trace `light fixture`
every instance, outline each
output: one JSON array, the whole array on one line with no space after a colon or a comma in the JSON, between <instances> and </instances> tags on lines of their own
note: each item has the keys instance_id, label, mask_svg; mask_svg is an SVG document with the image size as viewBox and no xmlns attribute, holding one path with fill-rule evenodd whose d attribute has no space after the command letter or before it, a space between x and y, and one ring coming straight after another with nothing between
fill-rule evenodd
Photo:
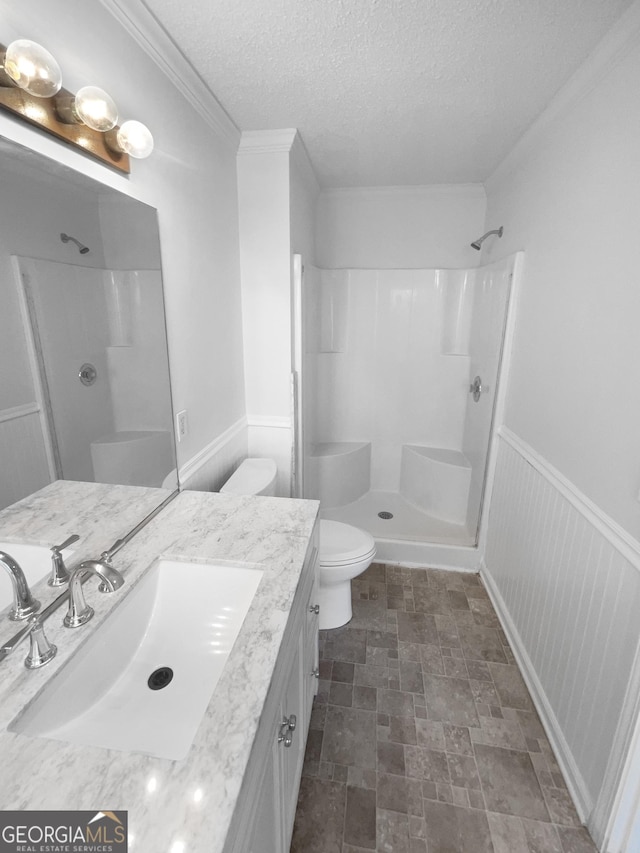
<instances>
[{"instance_id":1,"label":"light fixture","mask_svg":"<svg viewBox=\"0 0 640 853\"><path fill-rule=\"evenodd\" d=\"M58 96L56 100L56 109L62 121L69 123L82 123L96 131L105 132L110 130L117 124L118 112L116 104L107 92L95 86L84 86L74 96L70 95Z\"/></svg>"},{"instance_id":2,"label":"light fixture","mask_svg":"<svg viewBox=\"0 0 640 853\"><path fill-rule=\"evenodd\" d=\"M14 84L34 97L47 98L54 96L60 90L62 83L62 76L60 68L53 56L44 48L35 42L25 39L20 39L10 43L4 52L2 67L5 73Z\"/></svg>"},{"instance_id":3,"label":"light fixture","mask_svg":"<svg viewBox=\"0 0 640 853\"><path fill-rule=\"evenodd\" d=\"M57 61L44 47L26 39L18 39L5 48L0 44L0 107L13 113L70 144L126 173L130 171L129 156L140 159L147 157L152 153L154 145L153 137L146 125L134 120L127 120L118 128L118 111L115 103L108 93L94 85L84 86L75 94L62 88L62 76Z\"/></svg>"},{"instance_id":4,"label":"light fixture","mask_svg":"<svg viewBox=\"0 0 640 853\"><path fill-rule=\"evenodd\" d=\"M153 151L154 143L152 135L146 126L138 121L130 120L123 123L122 127L112 130L106 137L106 143L110 146L114 146L116 150L124 151L132 157L139 159L147 158Z\"/></svg>"}]
</instances>

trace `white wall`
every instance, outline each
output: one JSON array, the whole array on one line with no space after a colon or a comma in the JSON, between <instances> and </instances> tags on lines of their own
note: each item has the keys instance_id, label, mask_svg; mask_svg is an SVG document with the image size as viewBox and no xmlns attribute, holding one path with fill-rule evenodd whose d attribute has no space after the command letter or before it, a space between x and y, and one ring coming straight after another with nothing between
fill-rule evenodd
<instances>
[{"instance_id":1,"label":"white wall","mask_svg":"<svg viewBox=\"0 0 640 853\"><path fill-rule=\"evenodd\" d=\"M634 4L487 183L487 227L504 224L504 238L486 242L485 262L524 249L524 267L505 416L507 431L498 446L498 473L490 515L486 558L487 576L511 630L512 641L548 719L565 768L595 837L601 842L629 733L630 711L638 696L639 674L633 662L640 634L637 616L640 561L640 454L638 444L640 413L640 289L637 282L638 223L640 219L640 101L636 95L640 71L640 3Z\"/></svg>"},{"instance_id":2,"label":"white wall","mask_svg":"<svg viewBox=\"0 0 640 853\"><path fill-rule=\"evenodd\" d=\"M207 97L198 98L198 83L191 80L190 100L178 91L175 76L166 76L128 33L135 28L129 23L126 30L107 10L107 6L118 9L118 2L88 3L77 0L26 0L18 5L2 0L3 41L26 36L44 44L59 59L66 87L75 90L90 81L110 91L124 117L136 117L148 125L155 136L155 153L146 161L133 161L130 177L124 177L6 115L0 116L0 134L14 139L157 208L161 240L174 404L176 410L188 409L190 433L178 447L179 464L184 464L244 415L244 399L235 158L239 134L221 110L210 107ZM170 48L163 44L158 59L168 56ZM137 9L124 11L123 16L143 14ZM202 104L195 110L190 101Z\"/></svg>"},{"instance_id":3,"label":"white wall","mask_svg":"<svg viewBox=\"0 0 640 853\"><path fill-rule=\"evenodd\" d=\"M249 455L275 458L278 468L278 495L290 495L291 455L293 436L291 375L292 367L292 255L299 252L312 263L314 254L315 206L318 186L304 148L294 129L243 133L238 155L238 186L246 399Z\"/></svg>"},{"instance_id":4,"label":"white wall","mask_svg":"<svg viewBox=\"0 0 640 853\"><path fill-rule=\"evenodd\" d=\"M479 254L469 244L483 234L486 200L483 186L470 184L414 187L351 188L326 190L321 193L318 204L316 251L317 266L324 268L368 268L372 269L439 268L465 268L479 265Z\"/></svg>"},{"instance_id":5,"label":"white wall","mask_svg":"<svg viewBox=\"0 0 640 853\"><path fill-rule=\"evenodd\" d=\"M640 338L640 288L637 283L638 225L640 218L640 105L633 81L640 79L640 45L636 43L603 78L560 117L537 135L530 148L514 155L487 184L488 204L487 222L505 224L503 240L488 242L484 260L492 260L519 249L525 249L525 266L505 423L560 470L592 500L633 535L640 539L640 456L637 427L640 420Z\"/></svg>"}]
</instances>

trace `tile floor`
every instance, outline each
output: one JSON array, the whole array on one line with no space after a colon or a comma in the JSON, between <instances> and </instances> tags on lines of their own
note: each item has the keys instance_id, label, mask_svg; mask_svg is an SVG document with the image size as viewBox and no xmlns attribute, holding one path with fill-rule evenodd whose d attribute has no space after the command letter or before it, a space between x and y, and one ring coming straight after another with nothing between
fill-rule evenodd
<instances>
[{"instance_id":1,"label":"tile floor","mask_svg":"<svg viewBox=\"0 0 640 853\"><path fill-rule=\"evenodd\" d=\"M320 687L313 711L290 853L594 853L595 847L580 823L511 651L478 576L432 570L409 570L375 563L352 584L354 617L346 627L320 633Z\"/></svg>"}]
</instances>

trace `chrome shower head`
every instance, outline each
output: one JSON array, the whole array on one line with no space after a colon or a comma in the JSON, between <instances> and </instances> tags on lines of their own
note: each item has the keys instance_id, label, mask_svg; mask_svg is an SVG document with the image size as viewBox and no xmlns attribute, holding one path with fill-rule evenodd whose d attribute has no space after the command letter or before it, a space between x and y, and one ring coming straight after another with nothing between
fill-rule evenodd
<instances>
[{"instance_id":1,"label":"chrome shower head","mask_svg":"<svg viewBox=\"0 0 640 853\"><path fill-rule=\"evenodd\" d=\"M485 233L482 237L475 241L470 244L473 249L480 250L482 242L490 235L495 234L500 238L502 237L503 233L503 225L498 229L492 230Z\"/></svg>"},{"instance_id":2,"label":"chrome shower head","mask_svg":"<svg viewBox=\"0 0 640 853\"><path fill-rule=\"evenodd\" d=\"M70 241L74 243L78 247L80 254L85 254L89 252L89 248L82 244L75 238L64 233L60 233L60 238L63 243L67 243Z\"/></svg>"}]
</instances>

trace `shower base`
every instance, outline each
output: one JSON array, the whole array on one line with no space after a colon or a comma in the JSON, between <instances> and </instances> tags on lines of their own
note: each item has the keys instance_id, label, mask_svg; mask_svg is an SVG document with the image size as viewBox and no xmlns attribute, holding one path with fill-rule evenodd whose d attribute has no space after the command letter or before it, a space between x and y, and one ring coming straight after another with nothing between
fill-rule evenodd
<instances>
[{"instance_id":1,"label":"shower base","mask_svg":"<svg viewBox=\"0 0 640 853\"><path fill-rule=\"evenodd\" d=\"M321 510L321 517L354 525L367 531L381 544L386 540L402 541L467 547L475 545L475 531L470 532L465 525L451 523L432 517L405 499L398 492L380 491L370 491L354 502L337 507ZM389 512L394 516L390 519L379 518L379 512ZM388 553L389 549L378 547L379 552Z\"/></svg>"}]
</instances>

